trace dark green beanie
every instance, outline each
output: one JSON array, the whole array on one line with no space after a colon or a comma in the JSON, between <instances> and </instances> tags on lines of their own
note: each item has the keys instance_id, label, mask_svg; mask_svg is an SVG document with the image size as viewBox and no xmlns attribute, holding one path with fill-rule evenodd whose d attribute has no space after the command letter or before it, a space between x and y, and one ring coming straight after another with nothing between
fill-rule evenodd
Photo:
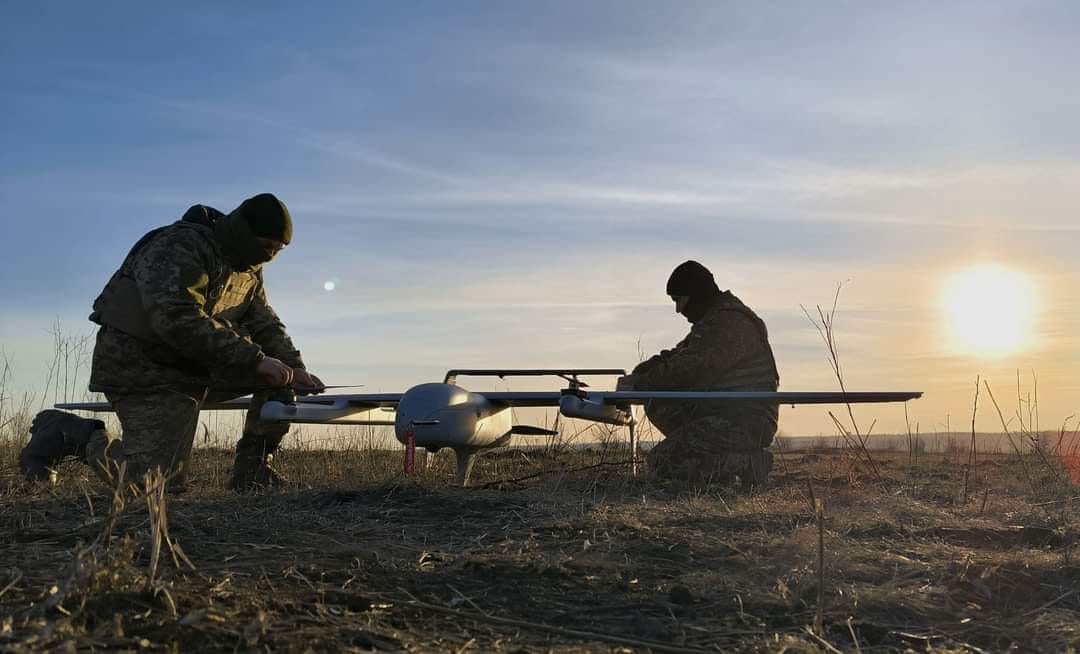
<instances>
[{"instance_id":1,"label":"dark green beanie","mask_svg":"<svg viewBox=\"0 0 1080 654\"><path fill-rule=\"evenodd\" d=\"M667 293L672 296L685 296L689 298L688 302L682 313L692 323L697 322L705 313L715 300L721 294L711 272L697 261L689 260L676 267L669 278L666 288Z\"/></svg>"},{"instance_id":2,"label":"dark green beanie","mask_svg":"<svg viewBox=\"0 0 1080 654\"><path fill-rule=\"evenodd\" d=\"M290 243L292 236L292 225L291 216L286 206L275 195L268 193L261 193L246 200L232 213L239 213L249 225L253 234L257 237L270 238L286 244Z\"/></svg>"},{"instance_id":3,"label":"dark green beanie","mask_svg":"<svg viewBox=\"0 0 1080 654\"><path fill-rule=\"evenodd\" d=\"M254 270L272 258L258 242L258 238L269 238L288 244L292 236L292 226L290 214L284 204L271 194L260 194L246 200L238 207L216 223L215 230L234 268L238 270Z\"/></svg>"}]
</instances>

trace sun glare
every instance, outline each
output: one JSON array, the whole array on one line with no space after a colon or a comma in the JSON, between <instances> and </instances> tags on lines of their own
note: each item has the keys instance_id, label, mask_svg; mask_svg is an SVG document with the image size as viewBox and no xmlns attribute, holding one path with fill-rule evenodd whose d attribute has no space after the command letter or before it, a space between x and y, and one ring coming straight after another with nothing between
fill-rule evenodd
<instances>
[{"instance_id":1,"label":"sun glare","mask_svg":"<svg viewBox=\"0 0 1080 654\"><path fill-rule=\"evenodd\" d=\"M1029 343L1037 305L1034 285L1026 274L995 264L984 264L955 273L947 283L944 294L944 306L949 319L953 349L959 352L983 356L1000 356L1024 349Z\"/></svg>"}]
</instances>

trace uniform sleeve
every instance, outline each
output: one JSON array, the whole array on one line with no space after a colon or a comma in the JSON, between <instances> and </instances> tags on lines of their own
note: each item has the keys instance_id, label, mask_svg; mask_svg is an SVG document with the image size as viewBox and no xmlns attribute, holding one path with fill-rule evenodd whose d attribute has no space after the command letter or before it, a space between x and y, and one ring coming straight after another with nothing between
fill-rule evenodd
<instances>
[{"instance_id":1,"label":"uniform sleeve","mask_svg":"<svg viewBox=\"0 0 1080 654\"><path fill-rule=\"evenodd\" d=\"M744 339L754 336L750 331L752 325L740 316L727 320L717 320L706 324L696 325L687 336L671 350L665 350L640 364L633 372L635 379L635 388L653 390L675 389L684 388L716 377L718 373L736 365L742 355Z\"/></svg>"},{"instance_id":2,"label":"uniform sleeve","mask_svg":"<svg viewBox=\"0 0 1080 654\"><path fill-rule=\"evenodd\" d=\"M241 322L251 335L254 342L261 346L265 354L279 359L293 368L305 368L299 351L294 345L286 330L285 326L269 303L265 288L261 280L246 313Z\"/></svg>"},{"instance_id":3,"label":"uniform sleeve","mask_svg":"<svg viewBox=\"0 0 1080 654\"><path fill-rule=\"evenodd\" d=\"M693 330L672 349L664 350L639 364L632 372L635 378L635 388L642 390L661 390L685 387L689 381L703 377L713 357L710 347L701 331Z\"/></svg>"},{"instance_id":4,"label":"uniform sleeve","mask_svg":"<svg viewBox=\"0 0 1080 654\"><path fill-rule=\"evenodd\" d=\"M244 339L226 324L212 318L206 311L210 280L209 270L215 257L209 246L198 234L184 230L168 238L158 238L145 247L134 264L132 272L151 328L169 346L185 356L210 368L231 367L246 369L254 369L264 357L259 346Z\"/></svg>"}]
</instances>

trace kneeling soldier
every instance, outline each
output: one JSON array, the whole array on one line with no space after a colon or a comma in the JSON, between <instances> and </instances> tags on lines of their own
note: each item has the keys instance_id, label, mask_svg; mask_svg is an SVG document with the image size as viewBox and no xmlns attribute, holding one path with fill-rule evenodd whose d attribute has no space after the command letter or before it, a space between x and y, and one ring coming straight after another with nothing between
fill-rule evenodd
<instances>
[{"instance_id":1,"label":"kneeling soldier","mask_svg":"<svg viewBox=\"0 0 1080 654\"><path fill-rule=\"evenodd\" d=\"M692 325L690 333L671 350L665 350L638 365L631 374L619 379L618 390L777 391L779 378L764 322L731 292L719 290L710 271L695 261L687 261L673 270L666 288L677 309ZM744 485L764 485L773 459L768 449L777 430L778 407L775 403L713 404L706 402L650 401L645 408L648 419L666 436L647 455L653 473L695 483L714 481L731 482L737 479Z\"/></svg>"}]
</instances>

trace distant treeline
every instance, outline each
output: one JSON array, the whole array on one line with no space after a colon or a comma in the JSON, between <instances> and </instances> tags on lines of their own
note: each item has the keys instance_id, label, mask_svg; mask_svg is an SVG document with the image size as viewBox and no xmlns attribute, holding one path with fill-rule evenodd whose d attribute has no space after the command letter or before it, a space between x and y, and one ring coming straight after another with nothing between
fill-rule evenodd
<instances>
[{"instance_id":1,"label":"distant treeline","mask_svg":"<svg viewBox=\"0 0 1080 654\"><path fill-rule=\"evenodd\" d=\"M1063 433L1047 431L1027 434L1009 434L1002 432L975 432L975 448L977 453L1002 454L1031 451L1036 443L1045 450L1063 454L1074 454L1080 451L1080 436L1073 431ZM876 451L887 451L952 454L971 451L972 433L950 432L914 435L898 434L871 435L865 439L867 448ZM834 436L778 436L774 447L783 450L799 450L823 448L843 448L857 445L854 437Z\"/></svg>"}]
</instances>

